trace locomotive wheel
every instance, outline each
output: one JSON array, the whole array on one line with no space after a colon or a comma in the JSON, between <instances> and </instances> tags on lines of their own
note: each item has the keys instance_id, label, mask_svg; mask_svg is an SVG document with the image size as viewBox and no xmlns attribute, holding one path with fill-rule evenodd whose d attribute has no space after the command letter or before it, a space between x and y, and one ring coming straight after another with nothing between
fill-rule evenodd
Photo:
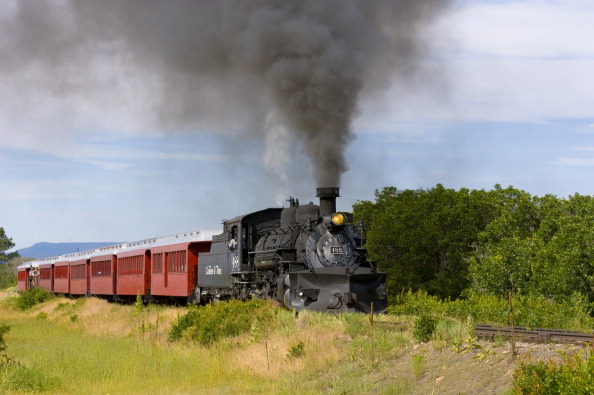
<instances>
[{"instance_id":1,"label":"locomotive wheel","mask_svg":"<svg viewBox=\"0 0 594 395\"><path fill-rule=\"evenodd\" d=\"M277 300L284 304L284 306L290 309L292 308L290 300L290 279L288 274L280 276L277 282Z\"/></svg>"},{"instance_id":2,"label":"locomotive wheel","mask_svg":"<svg viewBox=\"0 0 594 395\"><path fill-rule=\"evenodd\" d=\"M283 302L286 308L292 309L292 307L290 297L290 289L286 289L285 294L284 292Z\"/></svg>"}]
</instances>

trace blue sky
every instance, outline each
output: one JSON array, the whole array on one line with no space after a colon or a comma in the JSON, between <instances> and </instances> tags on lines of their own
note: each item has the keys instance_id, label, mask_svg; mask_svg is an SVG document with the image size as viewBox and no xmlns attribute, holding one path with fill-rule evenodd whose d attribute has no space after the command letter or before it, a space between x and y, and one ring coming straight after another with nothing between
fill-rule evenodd
<instances>
[{"instance_id":1,"label":"blue sky","mask_svg":"<svg viewBox=\"0 0 594 395\"><path fill-rule=\"evenodd\" d=\"M460 1L434 27L440 32L431 57L425 61L435 77L418 84L414 92L396 84L380 93L363 97L353 127L356 137L346 150L350 169L343 175L339 208L349 210L355 200L373 200L374 190L389 186L404 188L430 188L440 183L449 188L491 189L495 184L510 185L536 195L594 194L594 12L594 1L478 1ZM2 83L0 99L0 224L20 249L38 242L127 241L199 228L220 226L221 220L255 210L281 205L288 196L299 197L302 202L316 201L311 165L299 147L286 136L275 143L247 135L214 131L190 131L164 132L138 125L136 120L144 116L146 103L136 100L136 88L151 90L150 79L117 80L119 85L110 85L108 76L118 74L117 65L94 63L92 73L104 91L72 101L61 100L60 96L39 96L30 86L28 76L20 73ZM15 1L1 0L0 5L14 5ZM235 119L242 114L227 114Z\"/></svg>"}]
</instances>

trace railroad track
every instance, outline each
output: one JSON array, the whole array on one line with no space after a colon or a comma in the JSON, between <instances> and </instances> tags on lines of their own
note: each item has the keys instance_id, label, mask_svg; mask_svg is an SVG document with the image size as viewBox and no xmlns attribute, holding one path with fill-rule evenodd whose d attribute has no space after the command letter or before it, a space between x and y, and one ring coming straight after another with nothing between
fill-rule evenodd
<instances>
[{"instance_id":1,"label":"railroad track","mask_svg":"<svg viewBox=\"0 0 594 395\"><path fill-rule=\"evenodd\" d=\"M588 333L580 331L564 330L541 328L536 328L514 327L512 332L512 327L498 327L487 325L475 325L475 336L482 338L493 338L497 336L511 337L513 331L513 335L516 340L521 341L540 343L549 343L553 342L562 343L570 343L574 344L581 343L587 343L594 344L594 333Z\"/></svg>"}]
</instances>

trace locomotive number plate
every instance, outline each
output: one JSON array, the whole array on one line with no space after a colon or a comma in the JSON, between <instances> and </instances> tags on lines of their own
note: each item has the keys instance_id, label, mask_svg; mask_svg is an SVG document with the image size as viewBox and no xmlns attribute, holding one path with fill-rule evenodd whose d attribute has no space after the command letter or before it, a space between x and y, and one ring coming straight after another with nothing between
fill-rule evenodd
<instances>
[{"instance_id":1,"label":"locomotive number plate","mask_svg":"<svg viewBox=\"0 0 594 395\"><path fill-rule=\"evenodd\" d=\"M331 247L330 248L330 252L333 254L343 254L343 250L341 246L333 246Z\"/></svg>"}]
</instances>

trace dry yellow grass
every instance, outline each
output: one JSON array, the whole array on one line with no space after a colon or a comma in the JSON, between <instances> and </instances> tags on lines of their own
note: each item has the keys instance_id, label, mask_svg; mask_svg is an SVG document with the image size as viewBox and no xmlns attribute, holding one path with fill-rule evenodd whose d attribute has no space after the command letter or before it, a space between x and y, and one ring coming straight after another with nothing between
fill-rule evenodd
<instances>
[{"instance_id":1,"label":"dry yellow grass","mask_svg":"<svg viewBox=\"0 0 594 395\"><path fill-rule=\"evenodd\" d=\"M99 336L121 337L134 336L149 338L153 341L165 342L172 323L179 316L188 311L181 307L161 306L148 306L137 312L133 305L127 305L111 303L106 300L94 297L88 298L72 299L58 297L44 303L24 312L5 312L10 315L27 316L34 318L43 316L47 320L65 323L71 326L77 327L89 334ZM11 296L5 293L4 297Z\"/></svg>"},{"instance_id":2,"label":"dry yellow grass","mask_svg":"<svg viewBox=\"0 0 594 395\"><path fill-rule=\"evenodd\" d=\"M134 305L122 305L95 298L68 299L56 298L24 312L0 308L0 315L13 323L8 348L30 365L43 367L49 376L59 377L64 393L74 393L82 388L95 393L145 393L147 389L156 393L191 393L199 389L209 393L458 393L501 393L509 390L517 360L513 361L506 344L498 347L482 342L483 348L472 347L463 352L454 352L452 345L441 339L425 344L415 344L410 333L411 323L407 318L387 315L376 317L375 330L369 324L369 317L361 315L330 316L316 313L302 312L297 319L290 312L279 310L278 320L273 331L255 327L252 332L234 338L221 340L210 347L203 347L195 343L168 343L166 339L172 322L188 309L176 307L152 306L137 310ZM523 354L546 353L547 357L560 351L549 346L542 350L523 344L518 350ZM303 355L288 358L289 350L303 343ZM68 376L63 376L65 369L61 366L78 367ZM69 333L68 339L62 339L61 332Z\"/></svg>"},{"instance_id":3,"label":"dry yellow grass","mask_svg":"<svg viewBox=\"0 0 594 395\"><path fill-rule=\"evenodd\" d=\"M336 340L345 339L343 331L339 328L330 329L313 326L299 330L295 330L288 334L286 333L275 332L257 342L252 343L235 351L232 356L233 364L260 376L265 377L276 377L291 372L299 372L306 368L315 369L333 364L344 357L344 349ZM304 349L304 358L288 358L290 348L303 341Z\"/></svg>"}]
</instances>

